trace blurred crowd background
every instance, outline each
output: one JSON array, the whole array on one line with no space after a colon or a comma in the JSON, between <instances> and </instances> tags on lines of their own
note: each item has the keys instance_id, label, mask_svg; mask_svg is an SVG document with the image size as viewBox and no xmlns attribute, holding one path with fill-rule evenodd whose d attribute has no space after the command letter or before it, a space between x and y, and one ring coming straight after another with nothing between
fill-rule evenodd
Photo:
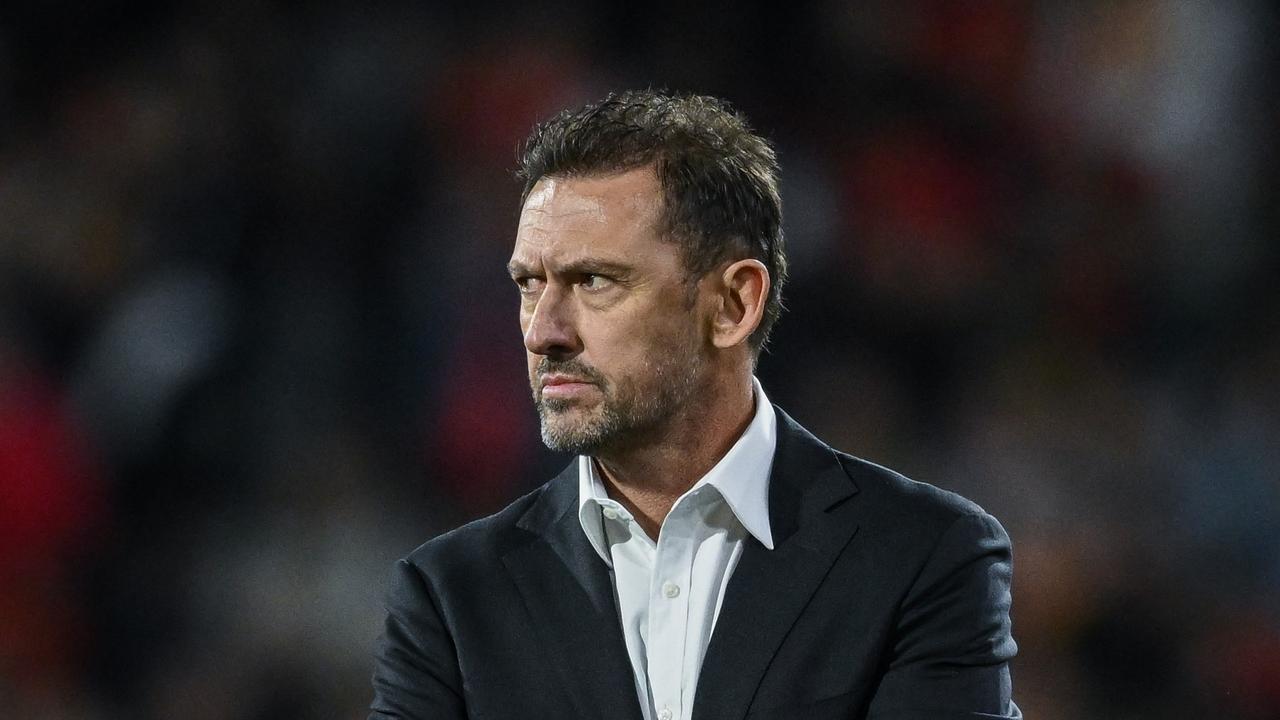
<instances>
[{"instance_id":1,"label":"blurred crowd background","mask_svg":"<svg viewBox=\"0 0 1280 720\"><path fill-rule=\"evenodd\" d=\"M0 716L19 718L363 718L389 565L426 539L536 487L568 461L541 448L525 379L514 292L504 272L516 220L515 148L538 118L618 89L650 86L723 95L779 146L792 277L785 314L758 372L773 400L833 445L974 498L1003 521L1015 543L1015 696L1029 718L1277 719L1280 715L1280 250L1276 10L1263 1L949 2L544 3L459 2L6 3L0 11Z\"/></svg>"}]
</instances>

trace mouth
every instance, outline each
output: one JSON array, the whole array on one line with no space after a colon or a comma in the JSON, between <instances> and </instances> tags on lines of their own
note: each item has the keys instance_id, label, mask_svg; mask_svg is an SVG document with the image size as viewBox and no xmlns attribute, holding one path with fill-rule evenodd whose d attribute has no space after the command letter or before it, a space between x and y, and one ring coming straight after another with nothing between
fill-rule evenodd
<instances>
[{"instance_id":1,"label":"mouth","mask_svg":"<svg viewBox=\"0 0 1280 720\"><path fill-rule=\"evenodd\" d=\"M562 375L547 375L542 378L540 384L540 390L543 398L555 398L562 399L574 397L587 393L596 385L584 379Z\"/></svg>"}]
</instances>

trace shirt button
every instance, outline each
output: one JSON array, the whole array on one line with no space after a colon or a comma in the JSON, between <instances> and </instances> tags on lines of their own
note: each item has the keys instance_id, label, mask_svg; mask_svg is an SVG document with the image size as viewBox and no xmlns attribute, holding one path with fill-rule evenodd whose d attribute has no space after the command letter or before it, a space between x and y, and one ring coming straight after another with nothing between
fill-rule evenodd
<instances>
[{"instance_id":1,"label":"shirt button","mask_svg":"<svg viewBox=\"0 0 1280 720\"><path fill-rule=\"evenodd\" d=\"M658 712L658 720L672 720L673 716L673 713L669 706L665 706Z\"/></svg>"},{"instance_id":2,"label":"shirt button","mask_svg":"<svg viewBox=\"0 0 1280 720\"><path fill-rule=\"evenodd\" d=\"M662 588L663 594L668 598L674 598L678 596L680 592L679 586L671 582L665 582Z\"/></svg>"},{"instance_id":3,"label":"shirt button","mask_svg":"<svg viewBox=\"0 0 1280 720\"><path fill-rule=\"evenodd\" d=\"M611 520L617 520L619 516L618 512L614 508L607 507L603 509L602 513L605 518Z\"/></svg>"}]
</instances>

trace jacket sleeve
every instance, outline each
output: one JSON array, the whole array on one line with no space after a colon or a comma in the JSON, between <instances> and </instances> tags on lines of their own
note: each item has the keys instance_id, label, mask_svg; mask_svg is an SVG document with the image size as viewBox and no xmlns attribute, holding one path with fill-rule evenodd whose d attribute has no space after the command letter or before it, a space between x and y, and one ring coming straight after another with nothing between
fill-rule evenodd
<instances>
[{"instance_id":1,"label":"jacket sleeve","mask_svg":"<svg viewBox=\"0 0 1280 720\"><path fill-rule=\"evenodd\" d=\"M902 604L887 669L872 700L868 716L870 720L1018 720L1022 714L1013 701L1008 663L1018 649L1012 637L1010 617L1011 550L1008 535L995 519L980 511L959 516L940 538Z\"/></svg>"},{"instance_id":2,"label":"jacket sleeve","mask_svg":"<svg viewBox=\"0 0 1280 720\"><path fill-rule=\"evenodd\" d=\"M461 720L466 718L461 675L454 643L444 623L428 583L418 569L406 560L396 562L394 575L386 603L387 615L384 632L377 642L373 678L374 697L371 705L370 720Z\"/></svg>"}]
</instances>

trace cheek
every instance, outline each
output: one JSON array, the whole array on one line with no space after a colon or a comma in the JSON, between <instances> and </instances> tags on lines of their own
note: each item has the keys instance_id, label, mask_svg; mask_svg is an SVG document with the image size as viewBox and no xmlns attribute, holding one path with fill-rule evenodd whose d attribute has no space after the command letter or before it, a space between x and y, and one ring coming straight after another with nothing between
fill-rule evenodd
<instances>
[{"instance_id":1,"label":"cheek","mask_svg":"<svg viewBox=\"0 0 1280 720\"><path fill-rule=\"evenodd\" d=\"M655 362L669 360L672 353L684 356L699 345L699 334L695 311L685 305L684 287L680 286L636 303L634 307L619 308L614 312L582 318L577 328L585 347L584 360L606 373L626 374L630 371L650 366Z\"/></svg>"},{"instance_id":2,"label":"cheek","mask_svg":"<svg viewBox=\"0 0 1280 720\"><path fill-rule=\"evenodd\" d=\"M667 300L661 312L655 313L638 330L646 339L647 344L659 352L686 352L697 343L699 328L694 310L686 307L683 301L683 296L675 297L674 293Z\"/></svg>"},{"instance_id":3,"label":"cheek","mask_svg":"<svg viewBox=\"0 0 1280 720\"><path fill-rule=\"evenodd\" d=\"M693 345L692 331L687 318L656 318L650 317L616 325L597 343L596 361L600 363L602 370L612 371L622 375L643 375L656 364L663 364L686 357Z\"/></svg>"},{"instance_id":4,"label":"cheek","mask_svg":"<svg viewBox=\"0 0 1280 720\"><path fill-rule=\"evenodd\" d=\"M588 326L579 326L579 336L583 343L583 353L579 359L603 375L610 384L623 383L642 366L646 353L643 329L629 319L611 318L593 322Z\"/></svg>"}]
</instances>

